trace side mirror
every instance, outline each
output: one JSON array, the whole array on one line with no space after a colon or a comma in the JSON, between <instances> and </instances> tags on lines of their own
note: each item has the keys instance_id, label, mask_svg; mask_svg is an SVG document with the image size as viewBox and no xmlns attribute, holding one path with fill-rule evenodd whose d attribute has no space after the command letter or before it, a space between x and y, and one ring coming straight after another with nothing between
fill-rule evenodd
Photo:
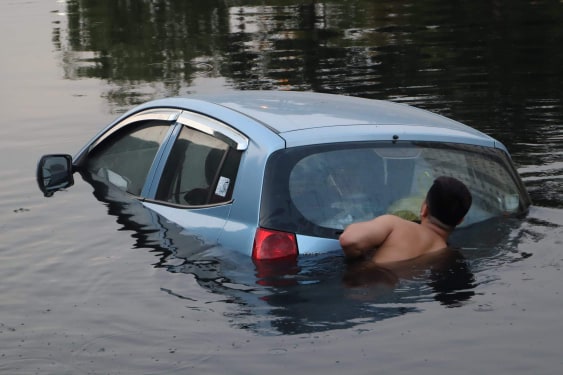
<instances>
[{"instance_id":1,"label":"side mirror","mask_svg":"<svg viewBox=\"0 0 563 375\"><path fill-rule=\"evenodd\" d=\"M62 154L54 154L50 155L44 155L40 160L37 167L37 181L39 188L43 193L45 197L50 197L57 191L70 187L74 184L73 175L72 158L70 155Z\"/></svg>"}]
</instances>

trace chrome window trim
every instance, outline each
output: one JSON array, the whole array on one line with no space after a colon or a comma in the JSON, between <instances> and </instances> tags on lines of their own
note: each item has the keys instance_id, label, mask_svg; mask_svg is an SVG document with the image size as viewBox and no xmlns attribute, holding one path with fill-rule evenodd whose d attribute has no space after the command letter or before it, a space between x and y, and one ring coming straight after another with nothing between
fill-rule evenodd
<instances>
[{"instance_id":1,"label":"chrome window trim","mask_svg":"<svg viewBox=\"0 0 563 375\"><path fill-rule=\"evenodd\" d=\"M165 108L158 108L154 109L149 109L130 116L114 126L103 134L89 146L88 151L89 152L106 139L119 130L128 125L135 122L149 120L157 120L166 121L172 123L178 119L182 111L177 109Z\"/></svg>"},{"instance_id":2,"label":"chrome window trim","mask_svg":"<svg viewBox=\"0 0 563 375\"><path fill-rule=\"evenodd\" d=\"M249 142L248 138L238 131L219 121L203 115L192 112L183 111L177 119L177 122L181 124L200 131L222 140L226 142L230 146L238 150L246 150L248 146Z\"/></svg>"}]
</instances>

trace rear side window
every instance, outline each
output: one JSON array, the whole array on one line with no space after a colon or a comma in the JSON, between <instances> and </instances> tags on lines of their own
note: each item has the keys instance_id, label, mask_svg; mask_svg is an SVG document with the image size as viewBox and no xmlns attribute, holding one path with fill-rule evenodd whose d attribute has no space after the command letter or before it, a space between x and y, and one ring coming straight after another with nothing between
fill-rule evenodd
<instances>
[{"instance_id":1,"label":"rear side window","mask_svg":"<svg viewBox=\"0 0 563 375\"><path fill-rule=\"evenodd\" d=\"M156 196L157 200L183 205L196 206L230 201L241 153L233 149L225 142L210 135L188 127L183 127L172 149L163 173Z\"/></svg>"},{"instance_id":2,"label":"rear side window","mask_svg":"<svg viewBox=\"0 0 563 375\"><path fill-rule=\"evenodd\" d=\"M429 188L436 177L444 175L458 178L468 186L473 195L473 206L464 221L465 225L484 220L497 215L516 213L525 209L529 204L528 198L510 161L501 150L476 146L415 142L403 142L395 144L368 142L310 146L281 150L271 156L267 166L261 205L261 226L269 228L316 236L336 238L342 229L352 222L368 220L381 214L390 213L412 220L418 220L421 205Z\"/></svg>"}]
</instances>

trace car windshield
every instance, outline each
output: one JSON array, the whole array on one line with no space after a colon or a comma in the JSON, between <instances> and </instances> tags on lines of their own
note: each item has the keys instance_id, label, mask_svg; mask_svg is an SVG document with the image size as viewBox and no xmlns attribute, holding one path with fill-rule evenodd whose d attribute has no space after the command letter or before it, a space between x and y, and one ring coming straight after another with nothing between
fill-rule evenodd
<instances>
[{"instance_id":1,"label":"car windshield","mask_svg":"<svg viewBox=\"0 0 563 375\"><path fill-rule=\"evenodd\" d=\"M423 142L402 142L394 143L360 142L325 145L318 145L280 150L272 155L268 162L261 205L260 225L264 227L323 237L336 237L343 228L352 222L368 220L381 214L392 213L410 220L418 220L420 208L427 191L436 177L443 175L452 176L464 182L469 188L473 196L473 204L463 223L467 226L496 216L523 212L529 204L527 196L509 158L502 150L470 145Z\"/></svg>"}]
</instances>

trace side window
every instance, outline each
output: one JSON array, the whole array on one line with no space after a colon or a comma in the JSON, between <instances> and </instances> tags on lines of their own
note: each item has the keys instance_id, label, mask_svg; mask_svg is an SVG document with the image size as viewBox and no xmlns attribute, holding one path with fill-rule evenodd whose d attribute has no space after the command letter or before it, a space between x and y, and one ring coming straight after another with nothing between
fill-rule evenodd
<instances>
[{"instance_id":1,"label":"side window","mask_svg":"<svg viewBox=\"0 0 563 375\"><path fill-rule=\"evenodd\" d=\"M163 173L155 199L176 204L187 205L203 205L230 201L240 158L240 152L229 147L225 142L210 135L184 126L172 149Z\"/></svg>"},{"instance_id":2,"label":"side window","mask_svg":"<svg viewBox=\"0 0 563 375\"><path fill-rule=\"evenodd\" d=\"M144 121L146 122L132 124L110 137L95 148L88 156L87 168L89 172L101 178L123 190L134 195L140 195L148 173L158 150L169 128L169 124L158 121Z\"/></svg>"}]
</instances>

